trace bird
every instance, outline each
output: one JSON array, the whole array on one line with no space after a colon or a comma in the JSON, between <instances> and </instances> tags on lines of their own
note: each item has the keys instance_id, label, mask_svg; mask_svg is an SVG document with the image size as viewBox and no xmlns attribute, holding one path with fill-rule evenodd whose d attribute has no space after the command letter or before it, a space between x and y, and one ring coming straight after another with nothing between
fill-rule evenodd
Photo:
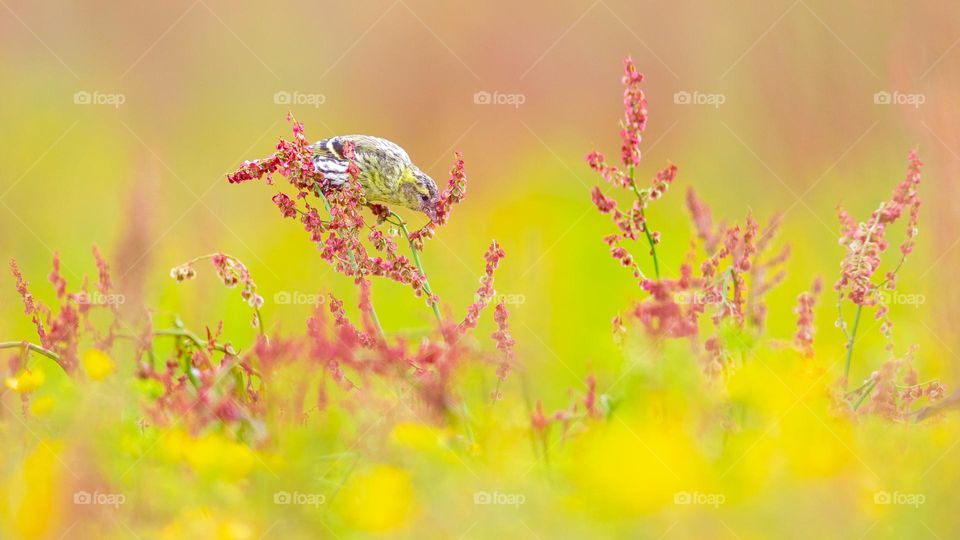
<instances>
[{"instance_id":1,"label":"bird","mask_svg":"<svg viewBox=\"0 0 960 540\"><path fill-rule=\"evenodd\" d=\"M359 170L359 180L364 189L367 201L398 205L423 213L433 221L437 221L437 207L440 196L436 182L413 163L406 151L394 142L378 137L366 135L343 135L322 139L312 145L314 170L322 173L328 185L337 188L345 186L349 179L347 170L350 160L344 156L344 144L354 143L354 162Z\"/></svg>"}]
</instances>

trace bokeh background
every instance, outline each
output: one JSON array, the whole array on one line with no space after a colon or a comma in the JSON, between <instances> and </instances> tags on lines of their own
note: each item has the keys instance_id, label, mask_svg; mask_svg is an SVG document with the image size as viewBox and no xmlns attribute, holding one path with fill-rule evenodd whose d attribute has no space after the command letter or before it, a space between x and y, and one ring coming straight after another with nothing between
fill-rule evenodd
<instances>
[{"instance_id":1,"label":"bokeh background","mask_svg":"<svg viewBox=\"0 0 960 540\"><path fill-rule=\"evenodd\" d=\"M867 216L905 174L907 150L917 147L925 164L920 244L899 280L901 291L925 298L920 305L893 306L898 344L919 343L919 364L953 383L958 362L958 306L960 121L960 8L941 2L649 2L590 0L543 2L432 2L417 0L246 3L211 0L151 2L39 2L0 0L0 256L17 259L41 299L53 297L44 279L54 250L60 252L68 281L94 272L90 245L102 247L128 300L179 314L194 328L224 320L229 337L239 343L253 338L248 313L208 275L198 283L174 284L167 275L170 266L220 249L246 262L267 300L263 315L272 329L300 332L311 306L276 304L274 294L350 291L347 281L327 269L296 223L280 220L264 184L228 185L223 176L245 160L269 155L278 137L290 134L284 115L291 110L313 139L348 133L370 133L397 141L432 177L444 182L456 149L464 153L469 179L468 197L423 256L432 284L452 313L460 314L473 299L486 245L496 237L508 253L497 279L498 293L514 296L511 320L529 393L559 407L592 370L612 381L622 366L609 321L640 294L634 281L611 260L601 239L611 226L592 207L588 190L595 182L582 157L592 149L618 155L622 57L630 55L645 74L650 113L641 179L672 161L680 167L678 181L649 217L665 238L660 252L668 275L678 268L692 232L681 201L687 186L695 187L720 219L741 219L749 208L763 221L776 211L787 212L780 241L794 248L787 280L770 294L770 332L787 340L793 334L793 301L817 274L832 284L842 255L834 209L841 203L856 216ZM415 332L430 325L430 310L400 287L378 283L373 294L387 330ZM32 336L11 282L0 288L0 339ZM839 359L843 351L831 292L817 313L822 351ZM877 326L868 325L862 349L879 360L885 354ZM506 390L520 392L520 376Z\"/></svg>"}]
</instances>

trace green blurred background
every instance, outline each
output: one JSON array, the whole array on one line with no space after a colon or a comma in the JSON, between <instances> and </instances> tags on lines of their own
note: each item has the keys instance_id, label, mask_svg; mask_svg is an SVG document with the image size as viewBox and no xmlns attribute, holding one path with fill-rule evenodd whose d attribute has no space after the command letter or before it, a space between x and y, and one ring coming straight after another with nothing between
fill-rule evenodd
<instances>
[{"instance_id":1,"label":"green blurred background","mask_svg":"<svg viewBox=\"0 0 960 540\"><path fill-rule=\"evenodd\" d=\"M662 256L668 276L677 270L692 234L682 194L691 185L712 205L716 218L739 221L749 208L764 222L775 210L787 211L782 237L794 250L787 281L770 294L770 332L789 340L794 328L793 301L818 273L832 285L842 255L834 209L840 202L863 220L903 177L908 149L917 146L926 165L920 246L900 278L901 291L926 298L920 306L894 306L898 347L919 343L921 363L954 380L958 291L953 268L959 256L956 174L960 165L960 96L960 8L939 2L787 2L665 3L592 0L541 2L228 2L212 0L153 2L37 2L0 1L0 232L0 255L17 258L39 298L53 297L45 281L53 251L60 251L67 280L94 273L90 244L103 248L130 307L141 304L180 314L195 329L224 319L229 337L242 346L253 337L248 311L207 272L196 282L177 285L166 276L170 266L219 249L245 260L268 302L263 311L269 328L300 332L311 306L276 304L274 294L354 293L345 280L328 270L296 222L281 220L269 199L276 189L256 182L231 187L223 177L243 160L265 156L290 129L283 118L290 109L315 139L335 134L368 133L396 140L438 181L445 181L455 148L465 155L470 182L467 199L423 257L433 285L454 314L462 314L478 284L484 248L496 237L508 253L497 279L497 292L523 299L510 314L521 369L531 375L534 394L559 407L592 368L613 381L623 362L610 336L610 318L641 295L634 281L610 259L601 238L612 226L592 208L588 188L596 182L582 159L591 148L618 156L622 58L630 54L646 74L650 116L641 178L673 161L680 175L670 193L649 212L651 221L663 234ZM378 282L374 296L387 330L414 332L430 325L430 310L400 287ZM13 340L33 337L11 282L0 288L0 337ZM842 351L830 292L819 309L821 353L838 358ZM678 103L677 93L722 95L721 106ZM920 105L875 103L876 92L923 99ZM521 105L476 103L478 91L510 96ZM863 348L882 359L882 340L873 326Z\"/></svg>"}]
</instances>

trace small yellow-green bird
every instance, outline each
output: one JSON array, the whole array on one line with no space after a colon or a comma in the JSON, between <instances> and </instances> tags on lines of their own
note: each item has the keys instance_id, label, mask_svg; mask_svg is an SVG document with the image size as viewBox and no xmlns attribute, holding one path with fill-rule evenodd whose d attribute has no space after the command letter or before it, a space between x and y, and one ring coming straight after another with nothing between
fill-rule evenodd
<instances>
[{"instance_id":1,"label":"small yellow-green bird","mask_svg":"<svg viewBox=\"0 0 960 540\"><path fill-rule=\"evenodd\" d=\"M437 218L436 209L439 199L439 192L435 181L413 164L408 154L398 145L386 139L364 135L344 135L321 140L311 145L314 152L313 163L315 170L323 173L327 181L334 187L344 186L349 178L347 172L349 160L344 157L344 143L353 143L355 150L354 161L359 170L359 180L363 187L368 201L399 205L426 214L433 222Z\"/></svg>"}]
</instances>

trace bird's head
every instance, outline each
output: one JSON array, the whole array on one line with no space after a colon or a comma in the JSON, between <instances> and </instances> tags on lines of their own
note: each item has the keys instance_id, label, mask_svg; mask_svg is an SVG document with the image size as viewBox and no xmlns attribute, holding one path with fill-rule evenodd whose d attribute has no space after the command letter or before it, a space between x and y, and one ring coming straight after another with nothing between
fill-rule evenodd
<instances>
[{"instance_id":1,"label":"bird's head","mask_svg":"<svg viewBox=\"0 0 960 540\"><path fill-rule=\"evenodd\" d=\"M405 175L401 183L400 192L403 199L402 203L405 207L425 213L433 222L437 219L437 206L439 202L439 191L436 184L432 178L415 167L411 167L409 174Z\"/></svg>"}]
</instances>

